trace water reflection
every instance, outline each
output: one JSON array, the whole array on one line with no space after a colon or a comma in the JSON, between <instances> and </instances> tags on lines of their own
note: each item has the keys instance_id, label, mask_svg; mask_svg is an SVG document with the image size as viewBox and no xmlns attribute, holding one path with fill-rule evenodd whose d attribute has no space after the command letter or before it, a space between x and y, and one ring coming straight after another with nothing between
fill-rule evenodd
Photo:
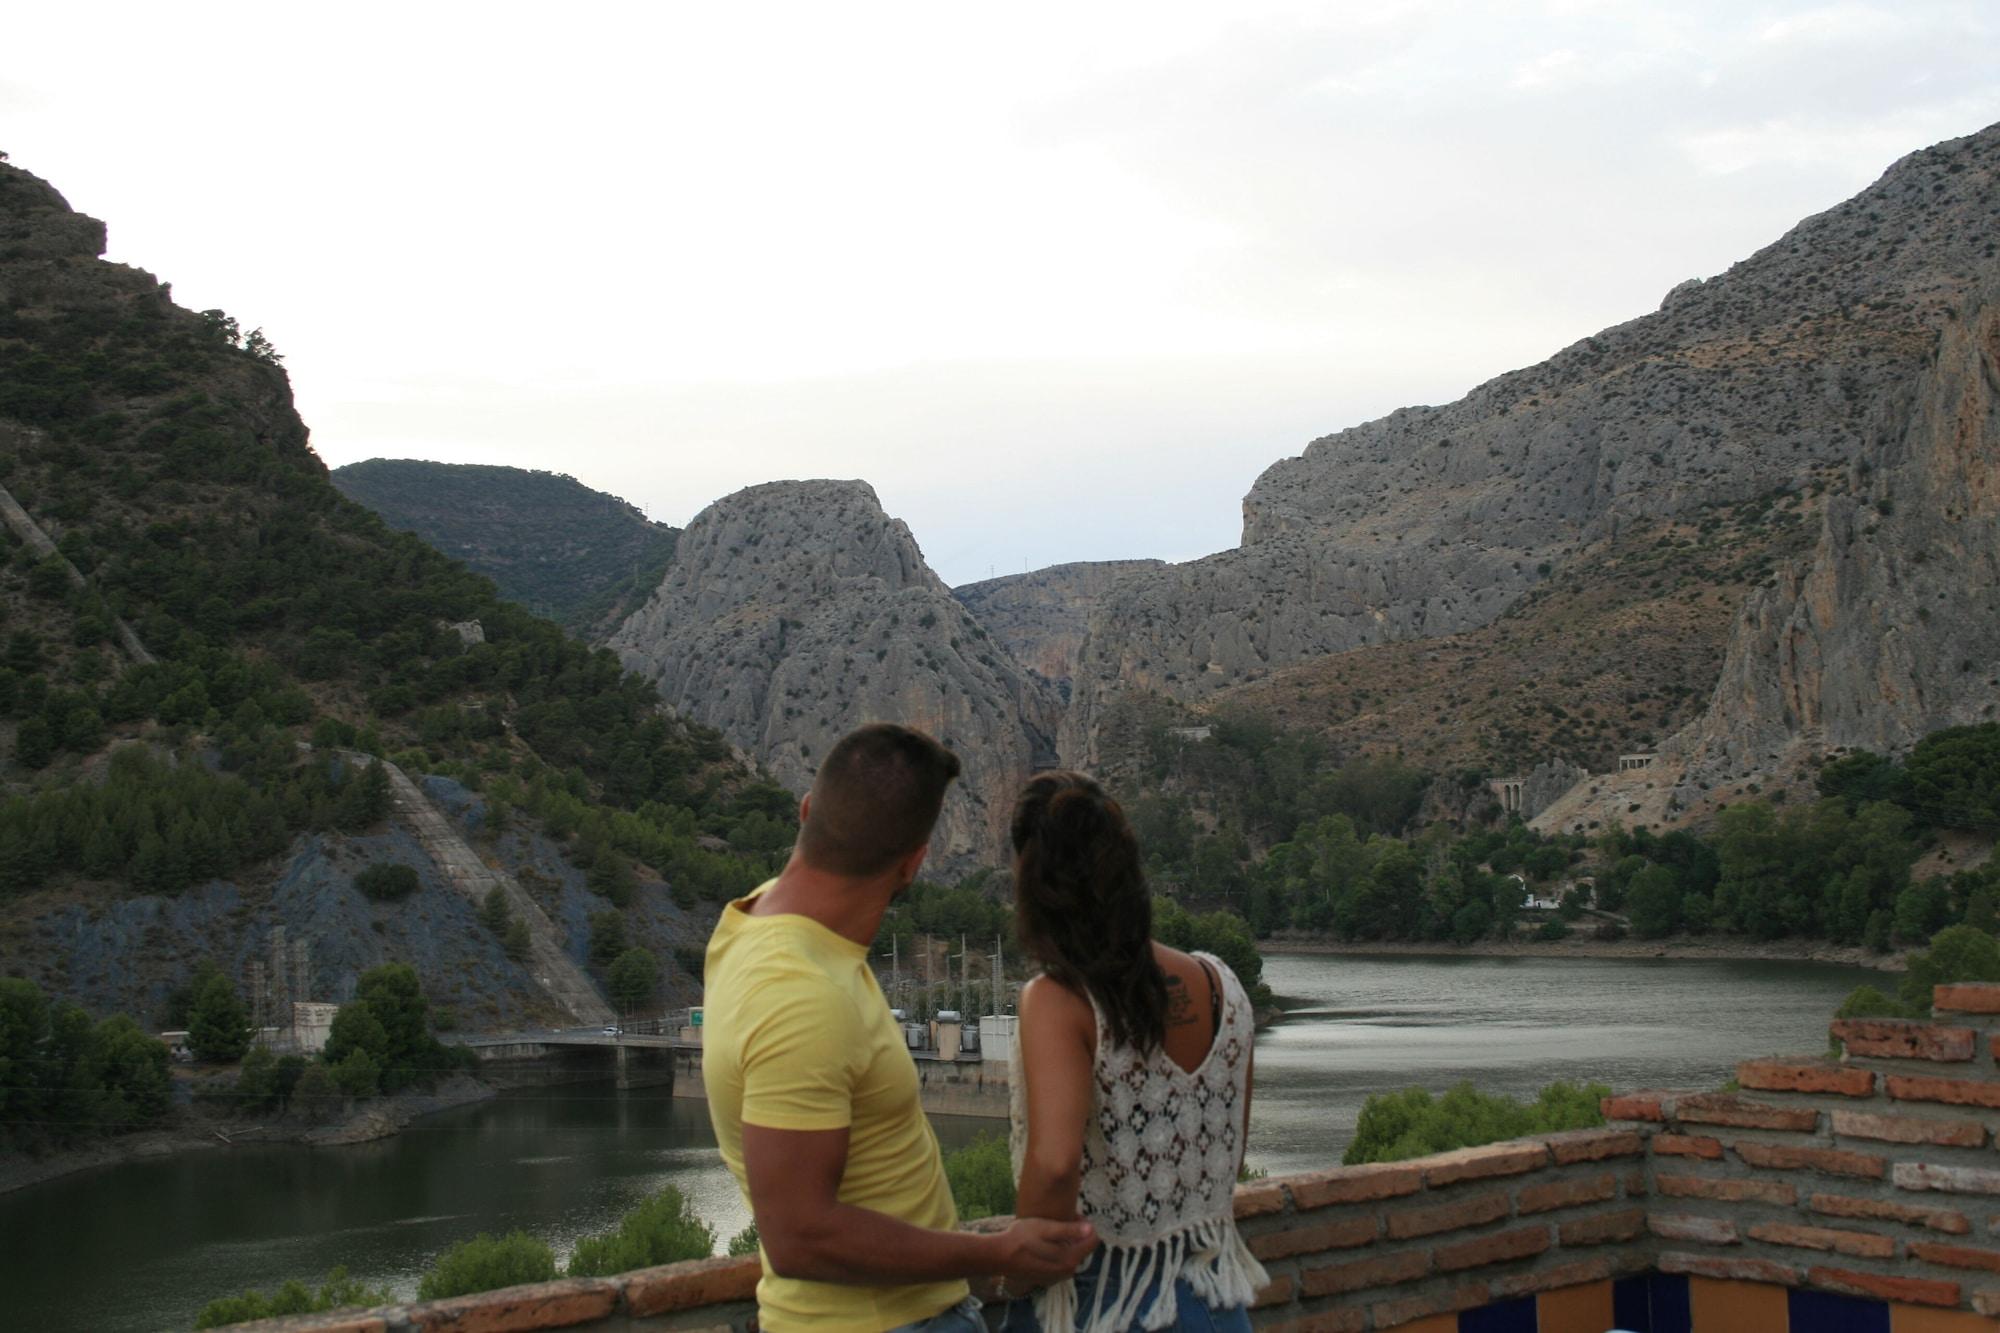
<instances>
[{"instance_id":1,"label":"water reflection","mask_svg":"<svg viewBox=\"0 0 2000 1333\"><path fill-rule=\"evenodd\" d=\"M1274 955L1267 959L1266 981L1291 1004L1287 1020L1259 1038L1251 1157L1275 1173L1309 1169L1337 1159L1351 1139L1361 1105L1369 1095L1418 1085L1439 1091L1464 1078L1489 1091L1529 1097L1554 1079L1604 1082L1616 1088L1643 1086L1714 1087L1730 1076L1738 1059L1824 1050L1828 1017L1850 989L1883 976L1865 969L1788 962Z\"/></svg>"}]
</instances>

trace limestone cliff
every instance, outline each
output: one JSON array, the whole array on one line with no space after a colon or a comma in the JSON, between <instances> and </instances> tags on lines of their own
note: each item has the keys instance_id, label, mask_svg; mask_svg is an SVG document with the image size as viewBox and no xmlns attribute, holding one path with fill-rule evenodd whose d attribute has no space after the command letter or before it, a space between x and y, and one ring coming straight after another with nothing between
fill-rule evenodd
<instances>
[{"instance_id":1,"label":"limestone cliff","mask_svg":"<svg viewBox=\"0 0 2000 1333\"><path fill-rule=\"evenodd\" d=\"M654 595L609 641L630 668L656 682L663 698L681 714L716 727L795 791L806 789L820 759L838 737L862 722L886 719L920 727L954 748L966 767L943 813L933 850L944 860L995 860L1016 785L1035 765L1051 763L1057 705L1048 689L1015 662L930 570L906 525L884 513L872 488L859 481L813 480L757 485L718 501L696 517L681 535L674 564Z\"/></svg>"},{"instance_id":2,"label":"limestone cliff","mask_svg":"<svg viewBox=\"0 0 2000 1333\"><path fill-rule=\"evenodd\" d=\"M1072 563L981 581L954 589L954 594L1017 660L1057 686L1067 696L1092 612L1116 583L1129 574L1159 569L1163 562L1155 559Z\"/></svg>"},{"instance_id":3,"label":"limestone cliff","mask_svg":"<svg viewBox=\"0 0 2000 1333\"><path fill-rule=\"evenodd\" d=\"M1743 608L1708 713L1666 747L1687 766L1678 798L1695 807L1707 792L1750 773L1786 771L1835 746L1897 752L1936 728L1991 720L2000 704L2000 272L1947 311L1923 367L1905 391L1879 401L1872 418L1880 444L1856 467L1853 490L1827 505L1813 556L1752 595Z\"/></svg>"},{"instance_id":4,"label":"limestone cliff","mask_svg":"<svg viewBox=\"0 0 2000 1333\"><path fill-rule=\"evenodd\" d=\"M1636 521L1693 520L1709 509L1780 492L1857 490L1852 516L1891 464L1919 380L1980 279L1996 271L1994 237L2000 218L2000 126L1905 157L1863 194L1806 222L1716 279L1678 286L1659 311L1583 340L1537 366L1500 377L1446 407L1414 407L1322 439L1267 470L1245 500L1243 545L1207 559L1123 578L1092 615L1061 740L1067 760L1091 762L1100 718L1118 693L1137 686L1191 702L1295 662L1373 644L1456 633L1486 624L1572 558ZM1858 708L1878 678L1899 731L1940 713L1882 655L1952 653L1938 608L1898 643L1870 656L1876 676L1845 694ZM1893 503L1927 504L1904 483Z\"/></svg>"}]
</instances>

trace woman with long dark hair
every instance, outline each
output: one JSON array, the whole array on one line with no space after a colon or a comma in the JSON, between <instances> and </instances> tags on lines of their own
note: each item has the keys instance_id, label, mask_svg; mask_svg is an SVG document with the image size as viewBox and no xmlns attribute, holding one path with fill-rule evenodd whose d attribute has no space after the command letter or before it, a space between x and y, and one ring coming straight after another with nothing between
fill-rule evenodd
<instances>
[{"instance_id":1,"label":"woman with long dark hair","mask_svg":"<svg viewBox=\"0 0 2000 1333\"><path fill-rule=\"evenodd\" d=\"M1253 1010L1238 979L1218 958L1168 948L1151 937L1151 904L1135 837L1121 809L1094 780L1074 772L1049 772L1030 779L1016 804L1011 825L1018 941L1043 971L1022 990L1014 1056L1012 1137L1020 1216L1091 1221L1102 1243L1075 1276L1010 1307L1007 1327L1098 1333L1135 1329L1248 1330L1246 1309L1267 1276L1236 1231L1232 1200L1247 1137L1254 1029Z\"/></svg>"}]
</instances>

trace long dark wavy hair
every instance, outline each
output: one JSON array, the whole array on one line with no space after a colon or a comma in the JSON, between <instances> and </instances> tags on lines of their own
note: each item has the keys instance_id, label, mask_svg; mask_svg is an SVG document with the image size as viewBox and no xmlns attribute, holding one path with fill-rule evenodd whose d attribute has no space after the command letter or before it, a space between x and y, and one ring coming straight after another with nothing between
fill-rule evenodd
<instances>
[{"instance_id":1,"label":"long dark wavy hair","mask_svg":"<svg viewBox=\"0 0 2000 1333\"><path fill-rule=\"evenodd\" d=\"M1016 931L1020 943L1050 977L1093 998L1104 1015L1113 1042L1146 1052L1164 1042L1167 1001L1166 979L1152 952L1151 903L1135 836L1120 806L1093 779L1076 772L1050 771L1031 778L1015 804L1010 833L1014 854Z\"/></svg>"}]
</instances>

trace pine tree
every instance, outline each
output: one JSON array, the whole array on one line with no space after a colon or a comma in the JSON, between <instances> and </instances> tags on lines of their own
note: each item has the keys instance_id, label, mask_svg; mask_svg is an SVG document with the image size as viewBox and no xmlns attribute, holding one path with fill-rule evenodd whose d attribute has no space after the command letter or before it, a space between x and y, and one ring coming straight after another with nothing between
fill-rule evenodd
<instances>
[{"instance_id":1,"label":"pine tree","mask_svg":"<svg viewBox=\"0 0 2000 1333\"><path fill-rule=\"evenodd\" d=\"M224 973L210 965L197 980L189 1017L189 1048L199 1060L225 1062L240 1059L248 1049L251 1037L247 1013L233 985Z\"/></svg>"}]
</instances>

